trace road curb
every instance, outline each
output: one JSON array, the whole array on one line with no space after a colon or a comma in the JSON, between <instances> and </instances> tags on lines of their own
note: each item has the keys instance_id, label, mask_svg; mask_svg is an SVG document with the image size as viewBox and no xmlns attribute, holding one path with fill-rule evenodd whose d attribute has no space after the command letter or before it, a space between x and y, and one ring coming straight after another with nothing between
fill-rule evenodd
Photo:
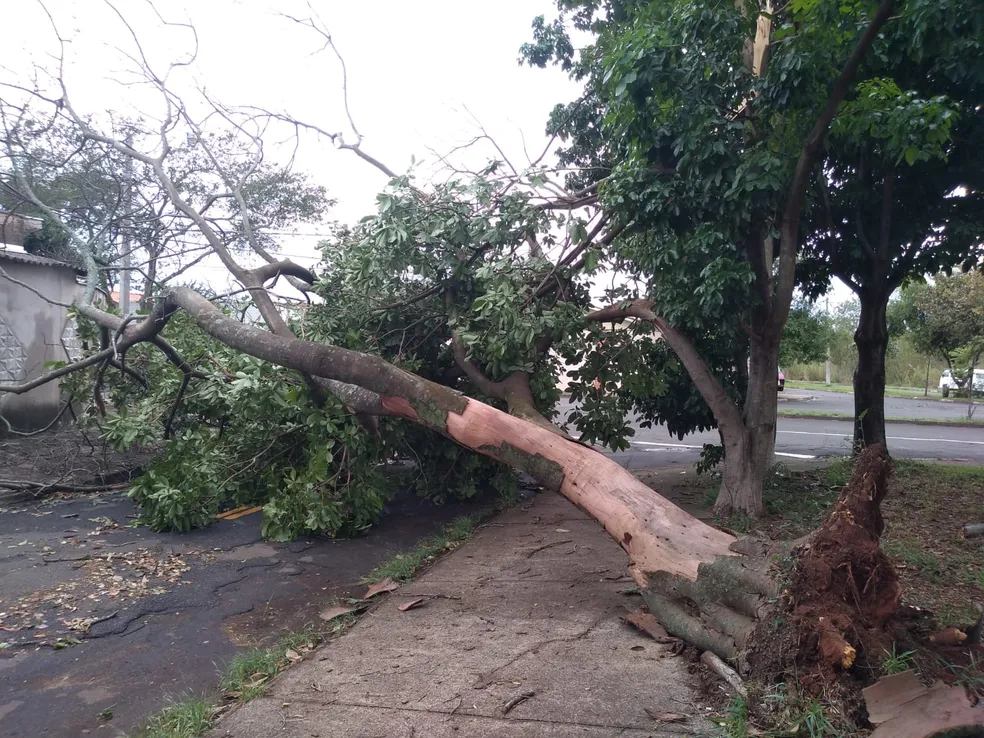
<instances>
[{"instance_id":1,"label":"road curb","mask_svg":"<svg viewBox=\"0 0 984 738\"><path fill-rule=\"evenodd\" d=\"M916 425L961 428L984 428L984 423L965 421L953 421L934 419L918 419L886 418L886 423L902 423ZM844 422L854 422L854 417L847 415L828 415L794 412L785 412L781 410L777 413L781 418L823 420L828 420Z\"/></svg>"}]
</instances>

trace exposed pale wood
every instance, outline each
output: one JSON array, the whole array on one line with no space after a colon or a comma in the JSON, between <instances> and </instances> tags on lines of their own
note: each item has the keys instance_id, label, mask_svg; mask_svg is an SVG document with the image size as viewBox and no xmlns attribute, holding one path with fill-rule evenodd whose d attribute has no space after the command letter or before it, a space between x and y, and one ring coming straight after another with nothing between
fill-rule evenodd
<instances>
[{"instance_id":1,"label":"exposed pale wood","mask_svg":"<svg viewBox=\"0 0 984 738\"><path fill-rule=\"evenodd\" d=\"M722 678L743 698L747 699L748 695L741 678L736 671L729 666L719 657L711 651L705 651L701 656L701 661L704 665Z\"/></svg>"},{"instance_id":2,"label":"exposed pale wood","mask_svg":"<svg viewBox=\"0 0 984 738\"><path fill-rule=\"evenodd\" d=\"M853 665L856 658L856 649L846 641L839 629L828 618L820 618L818 626L819 642L819 647L822 659L829 666L841 669L848 669Z\"/></svg>"},{"instance_id":3,"label":"exposed pale wood","mask_svg":"<svg viewBox=\"0 0 984 738\"><path fill-rule=\"evenodd\" d=\"M508 462L507 458L495 452L505 440L514 448L558 466L563 476L559 491L601 523L629 554L633 565L643 572L665 571L696 580L699 564L713 561L715 557L734 555L729 546L735 542L735 538L698 520L652 490L627 471L601 453L473 400L469 400L461 414L449 413L447 419L448 434L463 445Z\"/></svg>"}]
</instances>

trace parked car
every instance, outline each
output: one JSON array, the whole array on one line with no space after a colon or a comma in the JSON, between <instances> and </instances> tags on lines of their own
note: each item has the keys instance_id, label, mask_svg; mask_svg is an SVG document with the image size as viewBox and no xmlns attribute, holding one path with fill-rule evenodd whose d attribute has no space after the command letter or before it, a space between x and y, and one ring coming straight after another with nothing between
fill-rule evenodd
<instances>
[{"instance_id":1,"label":"parked car","mask_svg":"<svg viewBox=\"0 0 984 738\"><path fill-rule=\"evenodd\" d=\"M939 383L939 388L943 397L947 398L951 391L956 391L962 388L951 371L952 370L948 369L943 371ZM973 385L974 392L984 392L984 368L974 370Z\"/></svg>"},{"instance_id":2,"label":"parked car","mask_svg":"<svg viewBox=\"0 0 984 738\"><path fill-rule=\"evenodd\" d=\"M779 392L783 391L784 389L785 378L783 373L780 368L778 371L778 383L777 388Z\"/></svg>"}]
</instances>

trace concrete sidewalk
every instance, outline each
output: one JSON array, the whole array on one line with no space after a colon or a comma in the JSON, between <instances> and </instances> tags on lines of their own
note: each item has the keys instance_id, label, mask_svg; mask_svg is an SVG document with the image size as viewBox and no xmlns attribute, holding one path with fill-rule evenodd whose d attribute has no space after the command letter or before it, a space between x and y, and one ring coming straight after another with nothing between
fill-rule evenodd
<instances>
[{"instance_id":1,"label":"concrete sidewalk","mask_svg":"<svg viewBox=\"0 0 984 738\"><path fill-rule=\"evenodd\" d=\"M624 576L626 556L601 527L557 494L545 494L496 518L459 549L366 614L348 633L318 650L274 681L267 695L235 709L221 719L211 734L213 738L444 738L448 737L555 738L577 736L588 738L659 738L714 735L684 660L622 623L619 615L640 605L639 597L619 593L632 585ZM686 714L685 722L659 723L647 715L653 713ZM400 612L398 605L423 597L422 605ZM523 695L532 695L507 710L508 703Z\"/></svg>"}]
</instances>

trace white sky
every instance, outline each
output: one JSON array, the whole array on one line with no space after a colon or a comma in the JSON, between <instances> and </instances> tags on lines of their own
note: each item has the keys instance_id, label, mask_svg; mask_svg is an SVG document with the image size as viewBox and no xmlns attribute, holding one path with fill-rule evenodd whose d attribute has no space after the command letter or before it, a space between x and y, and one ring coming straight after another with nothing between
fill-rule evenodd
<instances>
[{"instance_id":1,"label":"white sky","mask_svg":"<svg viewBox=\"0 0 984 738\"><path fill-rule=\"evenodd\" d=\"M553 105L573 99L579 91L560 70L523 68L517 63L519 46L532 38L530 25L534 15L555 13L552 0L500 0L494 4L464 0L311 0L310 5L329 29L347 64L350 107L364 139L363 148L399 173L409 168L411 158L433 161L428 149L443 153L477 135L476 118L514 160L525 163L524 146L534 158L545 145L544 124ZM285 111L330 131L347 129L342 103L340 66L330 51L316 53L324 41L314 33L277 15L311 16L307 3L299 0L159 0L156 8L169 21L192 21L198 33L199 54L194 67L175 73L174 87L201 85L225 105L255 105ZM70 39L66 72L71 97L80 113L131 107L144 112L156 102L143 89L119 84L133 64L121 55L136 50L126 30L109 6L97 0L49 0L46 4L64 36ZM340 201L330 217L350 223L373 211L375 194L385 185L386 177L351 154L309 137L299 151L297 162ZM28 77L34 65L49 66L57 44L40 3L20 0L4 8L4 44L0 45L0 63L4 76ZM149 58L160 69L190 50L190 33L180 28L163 28L145 0L117 0L116 6L135 27ZM316 235L285 238L281 252L307 265L316 261ZM213 263L199 273L213 282L225 271ZM830 303L841 302L846 289L839 283Z\"/></svg>"}]
</instances>

